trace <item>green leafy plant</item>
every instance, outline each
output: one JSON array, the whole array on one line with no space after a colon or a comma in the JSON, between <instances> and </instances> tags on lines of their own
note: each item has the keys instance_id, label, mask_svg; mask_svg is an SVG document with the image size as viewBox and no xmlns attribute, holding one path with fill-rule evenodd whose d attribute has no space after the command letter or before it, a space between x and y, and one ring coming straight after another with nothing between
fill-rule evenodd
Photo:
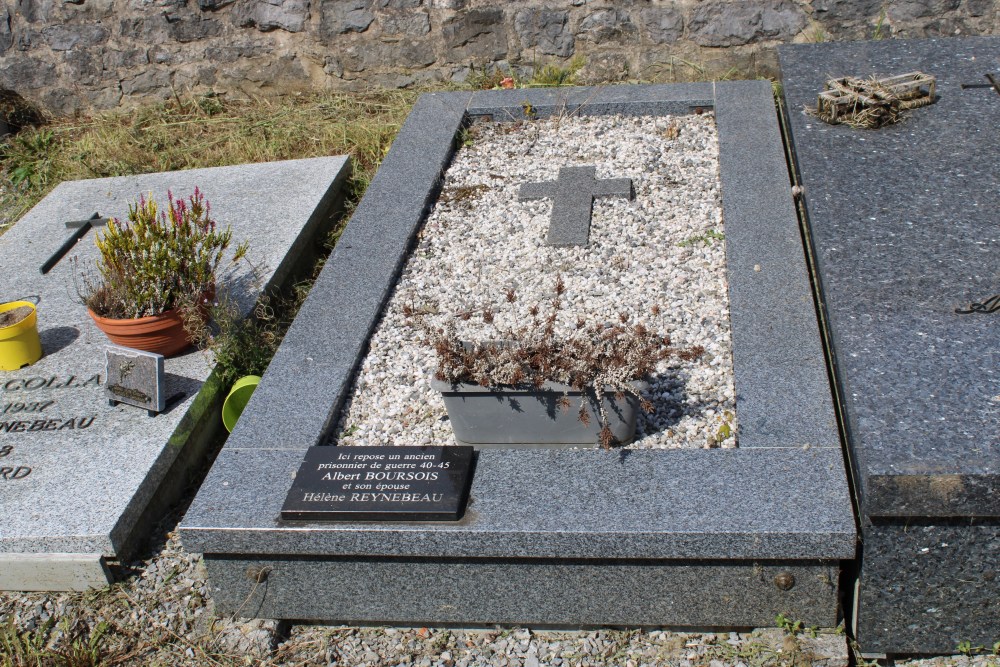
<instances>
[{"instance_id":1,"label":"green leafy plant","mask_svg":"<svg viewBox=\"0 0 1000 667\"><path fill-rule=\"evenodd\" d=\"M46 184L49 179L51 168L51 154L54 148L54 133L50 130L41 130L34 133L20 134L16 136L12 144L5 151L5 156L8 161L9 179L16 186L38 186Z\"/></svg>"},{"instance_id":2,"label":"green leafy plant","mask_svg":"<svg viewBox=\"0 0 1000 667\"><path fill-rule=\"evenodd\" d=\"M175 200L169 192L167 211L161 211L153 197L143 197L129 206L128 224L113 218L95 240L100 254L97 265L99 281L85 275L81 296L88 307L100 316L115 319L128 319L162 314L171 309L193 307L214 291L218 268L232 241L232 229L219 231L210 215L210 206L199 189L195 188L194 193L186 200ZM235 249L233 262L243 258L248 250L245 243Z\"/></svg>"},{"instance_id":3,"label":"green leafy plant","mask_svg":"<svg viewBox=\"0 0 1000 667\"><path fill-rule=\"evenodd\" d=\"M208 309L192 309L185 318L185 329L198 348L211 352L214 359L216 373L224 386L228 386L244 375L263 375L290 324L296 310L280 299L270 295L264 295L259 298L251 314L247 317L243 316L237 304L227 295L223 294Z\"/></svg>"},{"instance_id":4,"label":"green leafy plant","mask_svg":"<svg viewBox=\"0 0 1000 667\"><path fill-rule=\"evenodd\" d=\"M543 315L538 304L529 308L530 319L516 328L497 328L493 307L484 308L477 314L494 333L487 341L470 343L459 338L453 323L437 328L423 327L427 335L424 342L437 352L436 379L453 383L466 382L495 389L507 386L530 386L538 390L547 382L561 383L582 394L578 417L586 426L591 418L586 409L587 397L600 395L609 386L621 397L628 393L638 398L643 409L649 412L654 408L630 382L644 378L653 373L658 362L672 357L690 361L705 352L699 345L685 349L674 348L669 337L649 331L642 323L629 324L630 316L620 313L618 324L587 323L581 318L576 321L576 330L564 337L557 337L555 327L566 287L560 276L556 283L550 313ZM607 449L615 443L608 417L601 402L597 401L601 429L598 441ZM403 312L409 317L419 317L419 311L407 307ZM511 289L506 296L508 303L516 302L516 294ZM569 401L565 397L558 403L562 409L569 409ZM466 321L474 315L470 312L461 312L458 317Z\"/></svg>"},{"instance_id":5,"label":"green leafy plant","mask_svg":"<svg viewBox=\"0 0 1000 667\"><path fill-rule=\"evenodd\" d=\"M775 619L776 626L792 636L796 636L805 632L814 638L818 636L820 629L816 626L804 626L803 622L799 620L793 620L780 612Z\"/></svg>"}]
</instances>

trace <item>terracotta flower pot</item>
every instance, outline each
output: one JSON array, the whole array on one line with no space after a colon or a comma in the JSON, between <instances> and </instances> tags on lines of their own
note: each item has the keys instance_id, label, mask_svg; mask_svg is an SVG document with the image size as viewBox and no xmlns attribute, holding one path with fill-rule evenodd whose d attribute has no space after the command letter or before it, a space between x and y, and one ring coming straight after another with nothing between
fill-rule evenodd
<instances>
[{"instance_id":1,"label":"terracotta flower pot","mask_svg":"<svg viewBox=\"0 0 1000 667\"><path fill-rule=\"evenodd\" d=\"M102 332L115 344L135 349L171 356L189 347L192 342L184 328L183 319L177 310L169 310L159 315L130 319L113 319L101 317L88 308L88 313Z\"/></svg>"}]
</instances>

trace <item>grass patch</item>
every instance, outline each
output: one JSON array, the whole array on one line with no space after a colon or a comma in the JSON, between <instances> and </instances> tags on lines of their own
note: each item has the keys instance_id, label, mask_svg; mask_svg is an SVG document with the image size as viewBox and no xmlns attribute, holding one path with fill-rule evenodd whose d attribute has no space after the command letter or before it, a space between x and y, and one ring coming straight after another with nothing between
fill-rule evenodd
<instances>
[{"instance_id":1,"label":"grass patch","mask_svg":"<svg viewBox=\"0 0 1000 667\"><path fill-rule=\"evenodd\" d=\"M62 181L343 154L350 154L354 164L348 200L358 201L419 93L413 91L385 90L375 92L306 94L281 98L232 101L212 95L172 101L131 110L113 110L82 119L58 119L39 129L28 128L0 146L0 174L4 182L0 199L0 234Z\"/></svg>"}]
</instances>

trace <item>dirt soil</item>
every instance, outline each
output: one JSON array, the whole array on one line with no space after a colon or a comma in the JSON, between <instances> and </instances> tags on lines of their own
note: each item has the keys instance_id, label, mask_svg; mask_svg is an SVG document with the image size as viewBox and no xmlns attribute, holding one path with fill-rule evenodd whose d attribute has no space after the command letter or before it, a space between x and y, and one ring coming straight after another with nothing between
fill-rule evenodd
<instances>
[{"instance_id":1,"label":"dirt soil","mask_svg":"<svg viewBox=\"0 0 1000 667\"><path fill-rule=\"evenodd\" d=\"M31 315L33 309L29 306L19 306L19 307L0 313L0 328L10 327L22 321Z\"/></svg>"}]
</instances>

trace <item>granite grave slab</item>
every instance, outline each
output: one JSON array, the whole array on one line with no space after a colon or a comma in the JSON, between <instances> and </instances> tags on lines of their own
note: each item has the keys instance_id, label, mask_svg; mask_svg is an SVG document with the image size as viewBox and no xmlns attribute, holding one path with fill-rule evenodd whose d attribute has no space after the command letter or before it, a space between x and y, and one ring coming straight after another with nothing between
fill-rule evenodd
<instances>
[{"instance_id":1,"label":"granite grave slab","mask_svg":"<svg viewBox=\"0 0 1000 667\"><path fill-rule=\"evenodd\" d=\"M0 530L0 589L78 589L108 583L106 560L128 558L142 532L144 514L170 500L164 484L192 464L200 463L199 453L219 424L219 388L211 381L212 361L196 350L163 361L162 412L156 414L122 401L138 388L117 376L110 384L106 372L108 340L94 324L76 293L74 279L96 256L95 235L88 215L126 217L128 204L147 192L163 201L169 188L178 197L201 187L220 226L232 225L235 241L250 241L250 257L261 274L253 279L245 264L227 280L233 298L247 313L262 286L279 285L295 274L299 257L310 251L315 235L327 228L349 169L345 156L61 183L0 239L0 252L4 257L3 301L32 295L38 301L38 327L44 353L39 362L16 371L0 371L0 471L0 502L5 510ZM122 363L112 362L111 370L121 377ZM66 221L89 221L73 229ZM110 405L106 391L119 399ZM75 569L56 576L52 571Z\"/></svg>"},{"instance_id":2,"label":"granite grave slab","mask_svg":"<svg viewBox=\"0 0 1000 667\"><path fill-rule=\"evenodd\" d=\"M223 613L274 618L380 623L733 626L771 625L780 612L823 626L837 623L839 564L855 556L855 527L822 347L771 89L766 81L426 94L417 102L180 527L186 548L204 553L213 594ZM288 522L281 519L282 505L309 448L326 444L367 343L453 154L458 133L469 122L525 120L525 106L539 119L558 113L654 115L715 111L718 126L740 440L738 450L479 450L465 514L457 522Z\"/></svg>"},{"instance_id":3,"label":"granite grave slab","mask_svg":"<svg viewBox=\"0 0 1000 667\"><path fill-rule=\"evenodd\" d=\"M985 306L1000 290L1000 236L996 220L1000 205L1000 99L985 76L1000 71L1000 37L779 46L786 105L825 314L862 520L863 545L855 622L862 651L887 654L953 653L960 642L989 646L1000 639L1000 315ZM902 123L871 131L828 125L803 112L830 76L884 76L917 70L936 77L936 102L908 112Z\"/></svg>"}]
</instances>

